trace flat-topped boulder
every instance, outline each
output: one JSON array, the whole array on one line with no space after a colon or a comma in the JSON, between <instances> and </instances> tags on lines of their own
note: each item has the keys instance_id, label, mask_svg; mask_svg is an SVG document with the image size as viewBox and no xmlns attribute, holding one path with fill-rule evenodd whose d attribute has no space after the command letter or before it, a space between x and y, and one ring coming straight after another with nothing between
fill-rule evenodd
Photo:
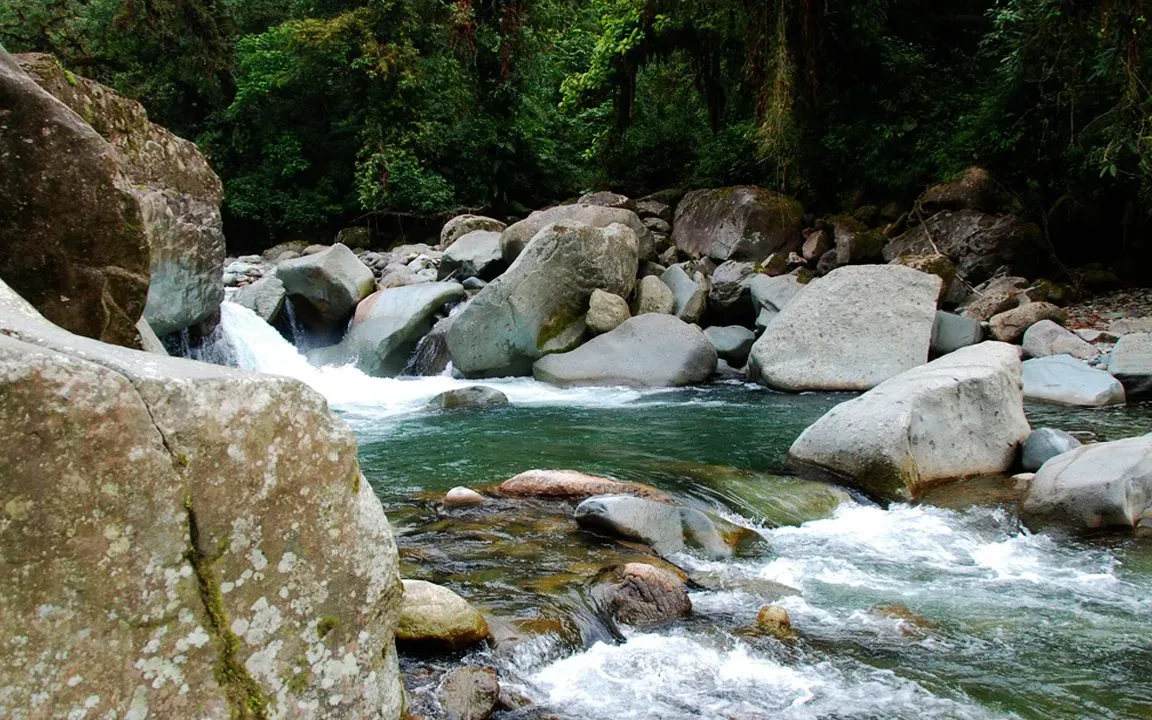
<instances>
[{"instance_id":1,"label":"flat-topped boulder","mask_svg":"<svg viewBox=\"0 0 1152 720\"><path fill-rule=\"evenodd\" d=\"M889 379L858 398L840 404L807 429L789 449L789 461L802 471L830 476L861 489L878 498L903 501L914 498L931 485L972 476L1004 472L1014 464L1018 445L1031 433L1023 411L1019 349L1004 343L987 342L961 349L932 362Z\"/></svg>"},{"instance_id":2,"label":"flat-topped boulder","mask_svg":"<svg viewBox=\"0 0 1152 720\"><path fill-rule=\"evenodd\" d=\"M523 472L503 482L499 487L500 494L512 497L531 497L569 499L585 498L597 495L631 495L664 502L671 501L667 494L653 487L639 483L622 481L587 474L571 470L543 470L535 469Z\"/></svg>"},{"instance_id":3,"label":"flat-topped boulder","mask_svg":"<svg viewBox=\"0 0 1152 720\"><path fill-rule=\"evenodd\" d=\"M445 339L455 369L466 377L494 377L532 374L532 364L546 354L579 345L585 332L584 320L593 291L599 289L625 298L631 293L638 265L636 235L626 226L617 224L602 228L580 223L557 223L543 227L505 273L479 291L466 308L455 316Z\"/></svg>"},{"instance_id":4,"label":"flat-topped boulder","mask_svg":"<svg viewBox=\"0 0 1152 720\"><path fill-rule=\"evenodd\" d=\"M1107 372L1093 368L1069 355L1056 355L1024 361L1022 368L1023 393L1027 399L1061 404L1091 407L1121 404L1127 402L1124 387L1117 379Z\"/></svg>"},{"instance_id":5,"label":"flat-topped boulder","mask_svg":"<svg viewBox=\"0 0 1152 720\"><path fill-rule=\"evenodd\" d=\"M621 385L635 387L669 387L695 384L707 380L716 369L718 356L714 346L698 328L669 315L650 313L629 319L613 330L594 338L573 351L545 356L533 364L533 376L538 380L561 386L596 385Z\"/></svg>"},{"instance_id":6,"label":"flat-topped boulder","mask_svg":"<svg viewBox=\"0 0 1152 720\"><path fill-rule=\"evenodd\" d=\"M863 391L927 361L936 311L936 301L942 281L938 277L897 265L841 267L810 283L790 301L772 321L751 350L749 368L752 378L769 387L794 392L812 390Z\"/></svg>"}]
</instances>

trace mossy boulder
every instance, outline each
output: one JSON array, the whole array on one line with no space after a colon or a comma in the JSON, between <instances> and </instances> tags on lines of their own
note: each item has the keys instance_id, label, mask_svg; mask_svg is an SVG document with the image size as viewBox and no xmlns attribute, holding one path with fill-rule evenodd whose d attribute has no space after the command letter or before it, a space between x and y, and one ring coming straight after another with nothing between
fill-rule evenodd
<instances>
[{"instance_id":1,"label":"mossy boulder","mask_svg":"<svg viewBox=\"0 0 1152 720\"><path fill-rule=\"evenodd\" d=\"M804 208L797 200L754 186L738 186L726 188L699 190L687 193L677 206L672 238L677 248L693 257L708 257L720 262L732 259L762 261L775 252L790 252L799 250L803 241L801 230Z\"/></svg>"}]
</instances>

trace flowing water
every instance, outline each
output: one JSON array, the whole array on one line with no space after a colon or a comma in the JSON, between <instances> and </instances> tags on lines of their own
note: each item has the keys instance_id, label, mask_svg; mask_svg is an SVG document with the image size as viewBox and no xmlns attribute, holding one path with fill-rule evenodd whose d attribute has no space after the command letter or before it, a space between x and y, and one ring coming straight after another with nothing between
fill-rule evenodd
<instances>
[{"instance_id":1,"label":"flowing water","mask_svg":"<svg viewBox=\"0 0 1152 720\"><path fill-rule=\"evenodd\" d=\"M497 648L469 653L463 662L496 665L510 693L532 703L502 717L619 718L1152 718L1152 545L1117 534L1083 539L1025 531L1005 504L894 505L888 508L780 474L787 448L801 430L846 396L778 394L736 382L683 390L644 391L610 388L561 390L523 379L484 381L509 395L509 407L449 413L426 412L426 401L443 390L475 384L445 376L414 379L374 379L351 368L314 368L271 328L244 309L226 302L223 323L244 368L297 377L324 394L360 436L362 466L395 526L404 575L450 585L493 618ZM652 633L618 627L598 615L583 591L598 569L643 552L575 529L571 504L498 500L475 510L443 511L436 500L453 485L483 488L532 467L570 468L658 485L686 504L712 509L759 530L763 542L730 561L707 561L687 553L673 558L694 580L692 617ZM1146 407L1090 411L1038 406L1028 408L1032 423L1094 432L1104 441L1152 430L1152 411ZM765 602L785 606L799 637L791 643L747 632ZM436 663L406 662L410 691L435 689ZM425 700L416 710L434 717L436 707Z\"/></svg>"}]
</instances>

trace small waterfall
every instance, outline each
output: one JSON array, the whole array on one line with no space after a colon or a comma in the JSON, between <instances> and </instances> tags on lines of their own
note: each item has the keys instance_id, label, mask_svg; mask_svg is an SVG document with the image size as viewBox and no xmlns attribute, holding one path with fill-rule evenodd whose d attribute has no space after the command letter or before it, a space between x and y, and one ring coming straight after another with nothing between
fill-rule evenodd
<instances>
[{"instance_id":1,"label":"small waterfall","mask_svg":"<svg viewBox=\"0 0 1152 720\"><path fill-rule=\"evenodd\" d=\"M207 336L186 327L178 332L172 333L165 337L163 342L170 355L214 364L239 367L236 349L224 331L222 322L218 322Z\"/></svg>"}]
</instances>

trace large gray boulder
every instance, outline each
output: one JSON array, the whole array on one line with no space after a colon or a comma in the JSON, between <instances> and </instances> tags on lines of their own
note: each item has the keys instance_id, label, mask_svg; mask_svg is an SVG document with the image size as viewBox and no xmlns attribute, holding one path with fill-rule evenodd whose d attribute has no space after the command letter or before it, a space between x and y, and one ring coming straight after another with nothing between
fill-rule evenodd
<instances>
[{"instance_id":1,"label":"large gray boulder","mask_svg":"<svg viewBox=\"0 0 1152 720\"><path fill-rule=\"evenodd\" d=\"M660 279L665 283L672 292L673 298L673 309L672 314L685 322L693 324L699 323L707 307L708 292L706 281L701 282L703 276L691 277L685 269L684 265L678 264L670 267L662 274Z\"/></svg>"},{"instance_id":2,"label":"large gray boulder","mask_svg":"<svg viewBox=\"0 0 1152 720\"><path fill-rule=\"evenodd\" d=\"M877 498L902 501L914 498L923 490L943 481L1009 470L1015 460L1017 447L1031 432L1023 411L1018 348L1003 343L987 342L956 351L928 364L893 377L861 396L837 406L805 431L789 449L789 462L814 474L826 474L860 488Z\"/></svg>"},{"instance_id":3,"label":"large gray boulder","mask_svg":"<svg viewBox=\"0 0 1152 720\"><path fill-rule=\"evenodd\" d=\"M353 364L366 374L376 377L394 377L404 370L418 343L432 328L436 312L447 304L462 299L465 293L461 284L453 282L434 282L378 291L361 302L351 327L341 342L334 346L312 350L307 354L311 363L319 365L338 365Z\"/></svg>"},{"instance_id":4,"label":"large gray boulder","mask_svg":"<svg viewBox=\"0 0 1152 720\"><path fill-rule=\"evenodd\" d=\"M17 55L18 62L38 84L89 123L114 148L140 206L150 251L150 278L143 316L160 337L196 324L213 316L224 298L222 270L226 252L220 209L224 187L195 144L149 121L143 106L103 85L64 70L53 56L41 54Z\"/></svg>"},{"instance_id":5,"label":"large gray boulder","mask_svg":"<svg viewBox=\"0 0 1152 720\"><path fill-rule=\"evenodd\" d=\"M751 350L749 369L753 378L770 387L794 392L812 390L856 391L869 389L894 376L927 361L941 278L897 265L839 267L826 276L813 281L787 305L771 323Z\"/></svg>"},{"instance_id":6,"label":"large gray boulder","mask_svg":"<svg viewBox=\"0 0 1152 720\"><path fill-rule=\"evenodd\" d=\"M595 205L574 204L558 206L546 210L533 212L529 217L508 227L501 235L501 247L505 262L513 262L536 235L547 226L556 223L567 225L583 224L599 228L606 228L616 223L629 227L637 238L637 254L640 261L656 259L655 240L651 232L634 212L627 209L606 207Z\"/></svg>"},{"instance_id":7,"label":"large gray boulder","mask_svg":"<svg viewBox=\"0 0 1152 720\"><path fill-rule=\"evenodd\" d=\"M1109 363L1109 371L1123 384L1128 397L1134 399L1147 397L1152 394L1152 333L1133 333L1122 336L1113 349Z\"/></svg>"},{"instance_id":8,"label":"large gray boulder","mask_svg":"<svg viewBox=\"0 0 1152 720\"><path fill-rule=\"evenodd\" d=\"M1032 325L1024 332L1022 344L1026 355L1032 357L1046 357L1056 355L1070 355L1078 359L1088 361L1096 359L1100 354L1097 349L1072 332L1051 320L1045 319Z\"/></svg>"},{"instance_id":9,"label":"large gray boulder","mask_svg":"<svg viewBox=\"0 0 1152 720\"><path fill-rule=\"evenodd\" d=\"M702 382L708 379L716 369L717 355L715 348L698 328L669 315L649 313L628 320L614 330L599 336L570 352L546 356L533 364L533 375L538 380L561 386L590 385L620 385L643 387L683 386Z\"/></svg>"},{"instance_id":10,"label":"large gray boulder","mask_svg":"<svg viewBox=\"0 0 1152 720\"><path fill-rule=\"evenodd\" d=\"M1107 372L1093 368L1069 355L1059 355L1024 361L1022 375L1024 396L1028 399L1061 404L1094 407L1126 403L1125 389L1120 382Z\"/></svg>"},{"instance_id":11,"label":"large gray boulder","mask_svg":"<svg viewBox=\"0 0 1152 720\"><path fill-rule=\"evenodd\" d=\"M884 259L889 262L900 256L933 254L938 250L956 264L958 274L974 286L994 276L999 269L1006 266L1013 275L1036 277L1049 270L1050 256L1045 246L1040 228L1013 215L996 216L969 209L957 211L944 211L932 216L924 223L893 239L883 250Z\"/></svg>"},{"instance_id":12,"label":"large gray boulder","mask_svg":"<svg viewBox=\"0 0 1152 720\"><path fill-rule=\"evenodd\" d=\"M280 263L276 269L276 275L284 285L286 291L291 298L299 298L308 305L295 304L297 312L306 307L311 309L310 318L317 326L332 329L343 327L359 303L376 289L374 275L345 245L337 244L322 251Z\"/></svg>"},{"instance_id":13,"label":"large gray boulder","mask_svg":"<svg viewBox=\"0 0 1152 720\"><path fill-rule=\"evenodd\" d=\"M481 290L463 311L454 318L446 337L448 349L455 369L467 377L492 377L531 374L533 363L557 345L557 340L573 336L578 344L584 332L584 319L592 292L597 288L626 298L633 288L638 263L636 235L625 225L611 225L601 228L579 223L558 223L544 227L505 273Z\"/></svg>"},{"instance_id":14,"label":"large gray boulder","mask_svg":"<svg viewBox=\"0 0 1152 720\"><path fill-rule=\"evenodd\" d=\"M1066 524L1089 529L1112 527L1152 529L1152 436L1146 435L1125 440L1087 445L1050 459L1033 478L1021 505L1023 518L1031 527L1052 523Z\"/></svg>"},{"instance_id":15,"label":"large gray boulder","mask_svg":"<svg viewBox=\"0 0 1152 720\"><path fill-rule=\"evenodd\" d=\"M756 315L756 325L760 328L766 328L805 286L795 274L773 276L758 274L752 278L749 284L751 297Z\"/></svg>"},{"instance_id":16,"label":"large gray boulder","mask_svg":"<svg viewBox=\"0 0 1152 720\"><path fill-rule=\"evenodd\" d=\"M1054 428L1039 428L1032 431L1021 447L1021 465L1024 470L1031 472L1036 472L1050 459L1064 453L1069 452L1081 446L1081 442L1068 433Z\"/></svg>"},{"instance_id":17,"label":"large gray boulder","mask_svg":"<svg viewBox=\"0 0 1152 720\"><path fill-rule=\"evenodd\" d=\"M759 261L776 252L786 253L799 250L803 239L800 232L804 213L802 205L794 199L754 186L739 186L726 188L699 190L688 193L677 206L672 238L677 248L692 257L709 257L720 262L732 259Z\"/></svg>"},{"instance_id":18,"label":"large gray boulder","mask_svg":"<svg viewBox=\"0 0 1152 720\"><path fill-rule=\"evenodd\" d=\"M231 297L231 301L249 309L266 322L272 324L283 310L287 295L284 285L275 275L270 275L238 289Z\"/></svg>"},{"instance_id":19,"label":"large gray boulder","mask_svg":"<svg viewBox=\"0 0 1152 720\"><path fill-rule=\"evenodd\" d=\"M440 241L438 248L442 250L446 250L462 237L471 233L479 231L502 233L508 226L503 222L487 217L469 214L465 214L453 218L446 223L441 232Z\"/></svg>"},{"instance_id":20,"label":"large gray boulder","mask_svg":"<svg viewBox=\"0 0 1152 720\"><path fill-rule=\"evenodd\" d=\"M147 301L151 253L139 200L117 150L77 114L40 87L0 47L0 114L3 124L0 145L0 276L54 323L73 332L119 345L140 348L140 338L135 326Z\"/></svg>"},{"instance_id":21,"label":"large gray boulder","mask_svg":"<svg viewBox=\"0 0 1152 720\"><path fill-rule=\"evenodd\" d=\"M255 708L265 717L400 717L403 695L393 641L401 594L395 544L379 501L358 470L354 437L346 425L330 413L323 398L298 381L124 349L77 336L51 325L0 282L0 444L0 495L6 504L0 544L0 708L34 717L252 717Z\"/></svg>"},{"instance_id":22,"label":"large gray boulder","mask_svg":"<svg viewBox=\"0 0 1152 720\"><path fill-rule=\"evenodd\" d=\"M477 277L487 281L496 278L505 267L500 242L501 233L478 229L459 238L443 253L438 272L441 280L450 276L458 280Z\"/></svg>"},{"instance_id":23,"label":"large gray boulder","mask_svg":"<svg viewBox=\"0 0 1152 720\"><path fill-rule=\"evenodd\" d=\"M734 367L738 368L743 366L746 362L752 346L756 341L755 333L742 326L715 326L705 329L704 334L713 345L719 357Z\"/></svg>"},{"instance_id":24,"label":"large gray boulder","mask_svg":"<svg viewBox=\"0 0 1152 720\"><path fill-rule=\"evenodd\" d=\"M941 356L955 351L959 349L980 343L984 338L984 331L980 323L975 319L941 311L937 311L934 322L930 347L931 353L935 356Z\"/></svg>"}]
</instances>

